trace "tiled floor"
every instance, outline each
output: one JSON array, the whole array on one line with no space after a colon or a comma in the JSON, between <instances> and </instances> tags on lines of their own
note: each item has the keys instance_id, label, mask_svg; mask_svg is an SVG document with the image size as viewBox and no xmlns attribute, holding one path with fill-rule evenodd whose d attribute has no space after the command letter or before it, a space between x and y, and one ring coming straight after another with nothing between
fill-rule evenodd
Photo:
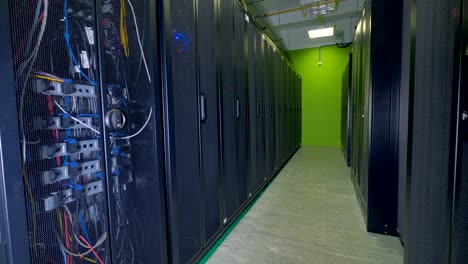
<instances>
[{"instance_id":1,"label":"tiled floor","mask_svg":"<svg viewBox=\"0 0 468 264\"><path fill-rule=\"evenodd\" d=\"M352 264L403 264L403 250L397 238L366 233L365 226L349 175L350 171L346 166L340 150L333 148L321 148L303 147L297 153L218 249L209 260L209 264L252 263L258 264L265 263Z\"/></svg>"}]
</instances>

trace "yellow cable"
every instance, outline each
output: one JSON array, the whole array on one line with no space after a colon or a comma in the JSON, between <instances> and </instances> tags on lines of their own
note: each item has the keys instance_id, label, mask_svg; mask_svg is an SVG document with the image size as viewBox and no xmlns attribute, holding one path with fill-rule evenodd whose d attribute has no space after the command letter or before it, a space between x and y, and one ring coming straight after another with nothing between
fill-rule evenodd
<instances>
[{"instance_id":1,"label":"yellow cable","mask_svg":"<svg viewBox=\"0 0 468 264\"><path fill-rule=\"evenodd\" d=\"M34 77L41 79L43 79L55 82L59 82L63 83L64 81L64 80L51 77L39 75L34 75Z\"/></svg>"},{"instance_id":2,"label":"yellow cable","mask_svg":"<svg viewBox=\"0 0 468 264\"><path fill-rule=\"evenodd\" d=\"M23 179L27 190L31 205L32 216L33 228L33 239L34 245L37 244L37 224L36 213L35 200L31 189L28 181L27 176L26 170L24 167L23 172ZM37 250L35 246L34 249L36 256L37 254Z\"/></svg>"},{"instance_id":3,"label":"yellow cable","mask_svg":"<svg viewBox=\"0 0 468 264\"><path fill-rule=\"evenodd\" d=\"M89 262L93 263L97 263L98 262L94 260L86 257L83 258L83 259Z\"/></svg>"},{"instance_id":4,"label":"yellow cable","mask_svg":"<svg viewBox=\"0 0 468 264\"><path fill-rule=\"evenodd\" d=\"M58 207L56 213L57 211L57 214L58 220L61 233L63 236L63 222L61 214L61 211Z\"/></svg>"},{"instance_id":5,"label":"yellow cable","mask_svg":"<svg viewBox=\"0 0 468 264\"><path fill-rule=\"evenodd\" d=\"M129 52L128 35L127 27L125 19L126 17L126 9L125 0L120 0L120 32L121 44L123 48L125 55L128 59L129 55Z\"/></svg>"}]
</instances>

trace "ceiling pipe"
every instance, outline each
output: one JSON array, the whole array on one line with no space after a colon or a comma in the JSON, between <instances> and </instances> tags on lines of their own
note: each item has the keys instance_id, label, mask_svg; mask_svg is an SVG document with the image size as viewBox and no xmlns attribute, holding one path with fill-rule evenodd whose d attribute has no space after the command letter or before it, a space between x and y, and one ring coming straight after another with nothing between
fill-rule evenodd
<instances>
[{"instance_id":1,"label":"ceiling pipe","mask_svg":"<svg viewBox=\"0 0 468 264\"><path fill-rule=\"evenodd\" d=\"M281 43L283 42L283 39L280 37L278 37L277 33L271 28L268 22L264 20L263 23L264 24L262 29L266 32L267 28L270 31L273 36L270 39L274 42L276 42L279 49L282 50L287 53L288 52L288 48L285 44ZM252 5L256 11L256 13L257 13L261 14L262 12L258 6L257 4L258 2L262 2L265 0L259 0L255 1L247 3L247 5L253 4ZM264 19L266 18L262 16L258 17L253 16L256 18L260 18Z\"/></svg>"},{"instance_id":2,"label":"ceiling pipe","mask_svg":"<svg viewBox=\"0 0 468 264\"><path fill-rule=\"evenodd\" d=\"M280 11L268 13L264 13L262 17L266 17L278 15L297 11L301 11L307 8L315 7L326 4L338 3L342 1L343 0L324 0L326 1L322 1L315 3L313 3L294 8L282 10Z\"/></svg>"}]
</instances>

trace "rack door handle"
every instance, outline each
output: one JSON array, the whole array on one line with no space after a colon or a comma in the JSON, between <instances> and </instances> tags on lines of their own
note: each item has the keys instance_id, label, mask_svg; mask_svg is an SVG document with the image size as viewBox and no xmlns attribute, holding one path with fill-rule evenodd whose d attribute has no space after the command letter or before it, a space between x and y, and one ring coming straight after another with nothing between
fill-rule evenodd
<instances>
[{"instance_id":1,"label":"rack door handle","mask_svg":"<svg viewBox=\"0 0 468 264\"><path fill-rule=\"evenodd\" d=\"M238 97L236 100L236 118L239 119L241 114L240 111L241 111L240 108L240 101Z\"/></svg>"},{"instance_id":2,"label":"rack door handle","mask_svg":"<svg viewBox=\"0 0 468 264\"><path fill-rule=\"evenodd\" d=\"M260 105L258 102L256 108L257 114L257 118L261 117L260 116Z\"/></svg>"},{"instance_id":3,"label":"rack door handle","mask_svg":"<svg viewBox=\"0 0 468 264\"><path fill-rule=\"evenodd\" d=\"M200 94L200 115L201 121L205 121L207 120L207 116L206 101L206 97L203 93L201 96Z\"/></svg>"}]
</instances>

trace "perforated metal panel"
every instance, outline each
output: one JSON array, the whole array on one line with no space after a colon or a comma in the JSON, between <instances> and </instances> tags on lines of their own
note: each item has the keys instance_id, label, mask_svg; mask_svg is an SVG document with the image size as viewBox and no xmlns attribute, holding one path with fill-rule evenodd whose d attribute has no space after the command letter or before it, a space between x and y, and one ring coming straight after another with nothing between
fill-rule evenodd
<instances>
[{"instance_id":1,"label":"perforated metal panel","mask_svg":"<svg viewBox=\"0 0 468 264\"><path fill-rule=\"evenodd\" d=\"M165 100L167 100L166 117L167 147L171 151L167 153L166 160L168 185L171 234L173 261L177 263L187 263L202 249L202 204L199 145L199 135L198 131L199 121L199 94L197 88L196 30L194 3L190 0L164 1L165 12L169 15L165 16L166 66L166 72L167 78Z\"/></svg>"},{"instance_id":2,"label":"perforated metal panel","mask_svg":"<svg viewBox=\"0 0 468 264\"><path fill-rule=\"evenodd\" d=\"M247 28L247 53L248 87L248 95L249 117L248 127L249 133L248 138L249 142L248 169L247 189L249 196L254 195L257 184L257 127L256 122L257 122L256 77L256 67L255 63L256 57L256 39L255 34L256 30L254 25L252 23L248 23Z\"/></svg>"},{"instance_id":3,"label":"perforated metal panel","mask_svg":"<svg viewBox=\"0 0 468 264\"><path fill-rule=\"evenodd\" d=\"M450 153L452 114L452 89L453 85L455 40L457 23L454 14L455 2L427 1L417 1L416 39L414 97L412 135L411 173L410 220L407 232L407 263L448 263L450 218L451 199L449 195L451 171Z\"/></svg>"},{"instance_id":4,"label":"perforated metal panel","mask_svg":"<svg viewBox=\"0 0 468 264\"><path fill-rule=\"evenodd\" d=\"M101 126L102 116L99 110L99 87L96 83L97 74L96 51L94 44L95 30L94 18L95 14L94 1L72 2L66 1L57 4L47 0L27 5L11 2L10 7L14 67L17 92L17 106L20 137L23 178L29 236L29 247L32 263L48 263L52 260L58 262L64 262L63 252L69 252L65 257L69 263L78 261L80 257L74 257L69 253L77 253L81 242L93 243L100 258L110 261L108 242L109 235L107 223L107 198L105 192L103 153L102 131ZM90 38L83 38L88 31ZM14 109L9 109L10 113L15 114ZM68 240L70 234L74 239ZM81 16L77 15L81 9Z\"/></svg>"},{"instance_id":5,"label":"perforated metal panel","mask_svg":"<svg viewBox=\"0 0 468 264\"><path fill-rule=\"evenodd\" d=\"M237 147L236 136L237 131L236 128L237 119L236 112L236 89L234 77L235 62L234 61L234 30L233 9L234 1L228 0L220 0L219 38L221 81L220 91L222 98L222 121L223 155L223 163L222 161L223 171L225 196L225 207L224 218L230 220L238 207L239 199L239 184L237 176L237 163L236 159L237 155L236 151Z\"/></svg>"},{"instance_id":6,"label":"perforated metal panel","mask_svg":"<svg viewBox=\"0 0 468 264\"><path fill-rule=\"evenodd\" d=\"M273 136L274 129L273 124L273 102L272 75L272 66L273 66L271 58L272 58L272 47L265 41L264 54L264 106L264 110L265 129L264 127L265 135L265 177L269 177L272 176L273 170L273 166L272 157L274 156L273 147L274 149Z\"/></svg>"},{"instance_id":7,"label":"perforated metal panel","mask_svg":"<svg viewBox=\"0 0 468 264\"><path fill-rule=\"evenodd\" d=\"M222 202L221 185L222 179L220 167L220 154L219 119L218 98L219 94L218 89L217 66L216 62L217 40L216 15L214 1L198 1L198 27L204 29L198 31L198 62L200 98L204 104L205 117L201 117L200 125L201 137L201 164L203 183L204 217L204 229L205 241L209 241L220 230L222 223L222 217L221 206Z\"/></svg>"},{"instance_id":8,"label":"perforated metal panel","mask_svg":"<svg viewBox=\"0 0 468 264\"><path fill-rule=\"evenodd\" d=\"M235 30L234 34L235 42L235 74L236 91L237 95L236 100L237 134L237 165L239 181L239 204L241 205L245 203L248 197L247 188L247 170L248 148L248 129L248 112L247 89L248 85L247 81L246 40L246 35L247 23L245 19L245 14L241 8L235 5L234 12L234 24Z\"/></svg>"}]
</instances>

